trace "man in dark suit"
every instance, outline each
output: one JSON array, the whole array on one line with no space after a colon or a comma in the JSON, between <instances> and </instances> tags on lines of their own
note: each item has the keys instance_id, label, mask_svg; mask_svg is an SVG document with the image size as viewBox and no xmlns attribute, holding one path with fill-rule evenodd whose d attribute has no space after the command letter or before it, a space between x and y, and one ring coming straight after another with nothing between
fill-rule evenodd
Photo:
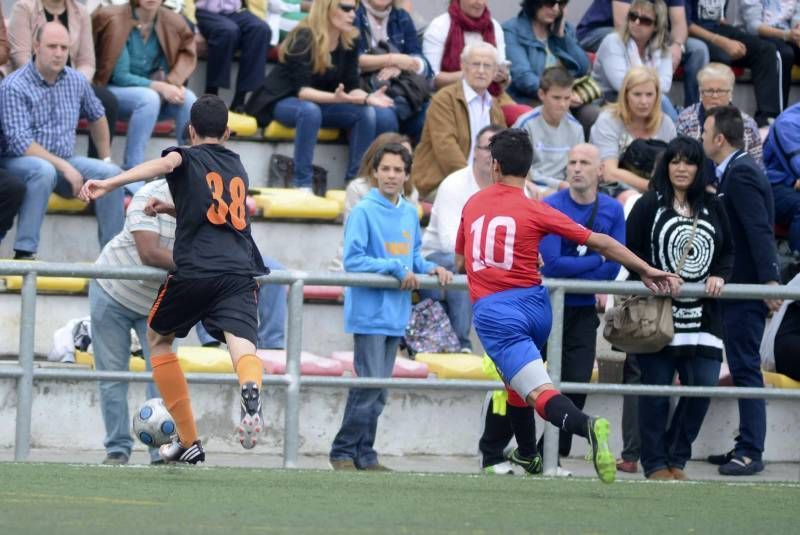
<instances>
[{"instance_id":1,"label":"man in dark suit","mask_svg":"<svg viewBox=\"0 0 800 535\"><path fill-rule=\"evenodd\" d=\"M723 106L707 110L702 138L705 153L716 165L716 172L719 182L718 190L729 216L735 248L735 258L731 283L776 285L780 279L775 241L773 232L774 216L773 198L769 182L759 165L744 150L744 125L739 110L732 106ZM750 387L763 387L759 349L768 309L776 310L781 301L723 300L722 304L725 348L728 363L735 386ZM708 462L719 465L719 472L724 475L753 475L763 470L762 456L766 431L766 412L764 399L740 399L738 403L740 416L739 432L733 449L725 454L709 456Z\"/></svg>"}]
</instances>

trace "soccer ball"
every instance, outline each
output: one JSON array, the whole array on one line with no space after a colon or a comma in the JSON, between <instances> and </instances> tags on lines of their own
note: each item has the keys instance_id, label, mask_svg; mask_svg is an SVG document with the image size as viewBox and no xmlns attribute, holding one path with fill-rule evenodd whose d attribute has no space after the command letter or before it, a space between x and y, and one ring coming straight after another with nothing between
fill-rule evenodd
<instances>
[{"instance_id":1,"label":"soccer ball","mask_svg":"<svg viewBox=\"0 0 800 535\"><path fill-rule=\"evenodd\" d=\"M133 417L133 430L136 437L147 446L154 447L169 443L172 435L176 434L176 428L175 423L172 417L169 413L161 398L153 398L146 401L136 412Z\"/></svg>"}]
</instances>

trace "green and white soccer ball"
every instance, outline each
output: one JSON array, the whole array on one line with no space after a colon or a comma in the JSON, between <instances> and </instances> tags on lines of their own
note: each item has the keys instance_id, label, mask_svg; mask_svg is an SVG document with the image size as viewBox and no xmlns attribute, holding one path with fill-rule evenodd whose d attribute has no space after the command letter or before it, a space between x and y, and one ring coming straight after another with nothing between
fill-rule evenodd
<instances>
[{"instance_id":1,"label":"green and white soccer ball","mask_svg":"<svg viewBox=\"0 0 800 535\"><path fill-rule=\"evenodd\" d=\"M176 432L176 428L174 420L168 411L161 398L153 398L146 401L133 415L133 431L135 435L141 442L150 447L157 447L170 442L172 437Z\"/></svg>"}]
</instances>

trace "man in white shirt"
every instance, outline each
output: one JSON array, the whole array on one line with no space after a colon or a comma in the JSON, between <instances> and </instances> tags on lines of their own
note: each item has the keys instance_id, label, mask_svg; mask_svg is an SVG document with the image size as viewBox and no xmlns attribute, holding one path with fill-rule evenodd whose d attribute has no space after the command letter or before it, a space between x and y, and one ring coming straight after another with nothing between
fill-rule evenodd
<instances>
[{"instance_id":1,"label":"man in white shirt","mask_svg":"<svg viewBox=\"0 0 800 535\"><path fill-rule=\"evenodd\" d=\"M451 174L441 183L431 213L430 221L422 240L422 254L426 259L450 270L454 269L454 255L456 236L460 223L462 210L468 199L475 193L491 184L491 156L488 149L490 138L504 127L497 125L488 125L478 131L473 160L470 165ZM472 316L471 305L467 291L459 290L437 290L422 290L420 296L442 301L454 330L459 340L463 352L471 352L470 332Z\"/></svg>"}]
</instances>

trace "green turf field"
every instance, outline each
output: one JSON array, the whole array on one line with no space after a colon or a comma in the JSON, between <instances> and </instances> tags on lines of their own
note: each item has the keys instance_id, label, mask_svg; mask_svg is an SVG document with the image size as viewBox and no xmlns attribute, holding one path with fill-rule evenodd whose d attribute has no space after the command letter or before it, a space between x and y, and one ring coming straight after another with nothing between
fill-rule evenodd
<instances>
[{"instance_id":1,"label":"green turf field","mask_svg":"<svg viewBox=\"0 0 800 535\"><path fill-rule=\"evenodd\" d=\"M610 486L589 479L548 479L470 475L395 473L391 474L215 468L33 464L0 464L0 535L23 533L68 534L178 533L185 535L215 533L235 535L253 533L604 533L764 533L773 534L797 532L800 484L618 482Z\"/></svg>"}]
</instances>

